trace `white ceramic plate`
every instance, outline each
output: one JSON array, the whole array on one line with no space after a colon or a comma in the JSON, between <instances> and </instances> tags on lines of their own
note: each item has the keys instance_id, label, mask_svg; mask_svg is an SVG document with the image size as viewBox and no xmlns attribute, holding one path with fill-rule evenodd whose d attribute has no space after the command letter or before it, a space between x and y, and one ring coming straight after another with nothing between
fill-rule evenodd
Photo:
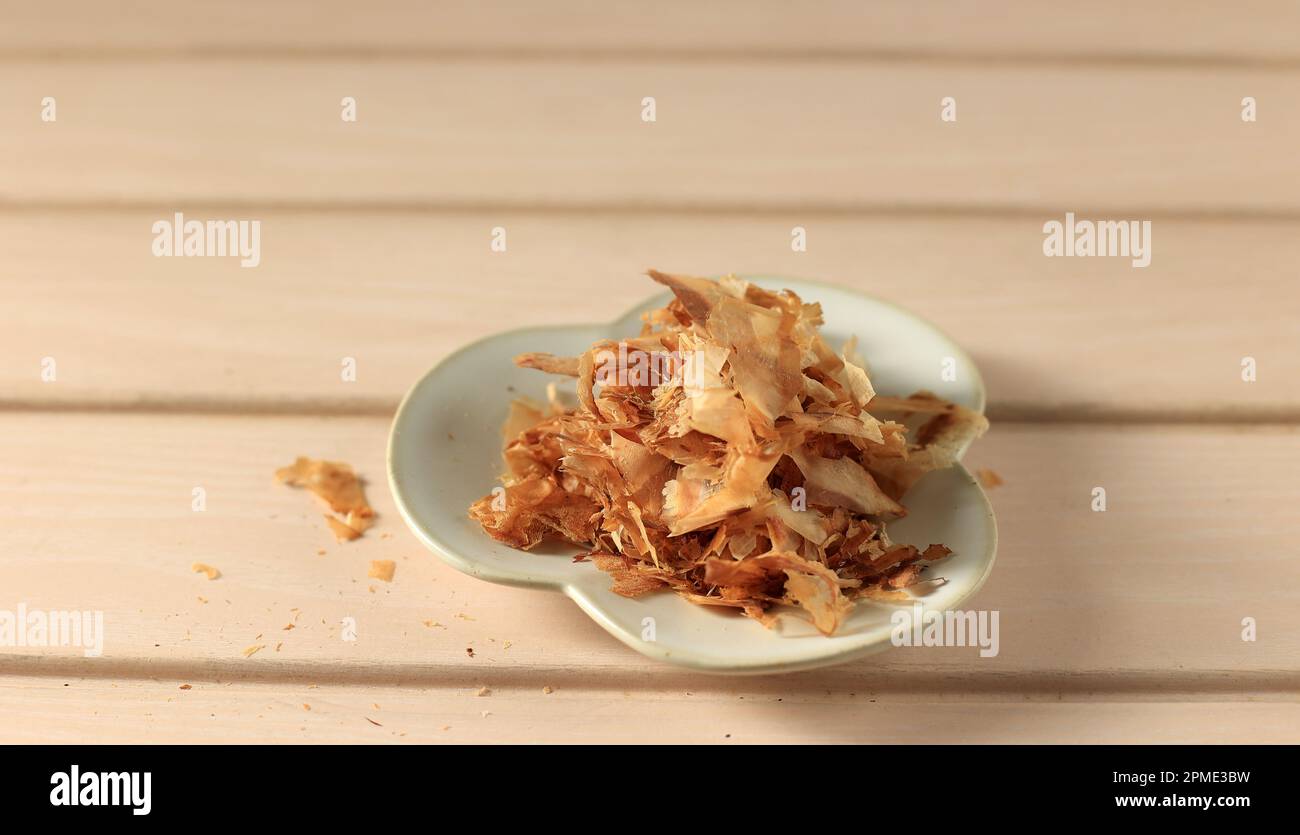
<instances>
[{"instance_id":1,"label":"white ceramic plate","mask_svg":"<svg viewBox=\"0 0 1300 835\"><path fill-rule=\"evenodd\" d=\"M415 535L452 567L493 583L561 590L615 637L648 656L702 670L730 673L793 671L837 663L891 646L892 612L912 605L860 601L839 634L826 638L795 617L782 618L783 625L775 631L729 611L690 604L667 591L632 600L611 593L609 577L589 563L571 562L576 549L555 545L523 553L492 540L468 517L467 508L496 485L501 466L499 430L511 399L522 394L544 402L546 383L560 378L513 366L512 357L533 350L573 356L600 339L638 334L641 312L663 305L670 296L661 293L612 323L522 329L496 335L462 348L438 363L408 392L395 417L388 445L389 482L398 508ZM821 302L825 318L824 334L833 347L855 334L878 393L905 396L921 388L982 412L985 399L981 377L968 355L936 328L899 307L842 288L801 280L746 277L767 289L790 288L806 301ZM975 593L992 569L997 539L993 513L979 485L961 465L926 475L903 499L910 515L888 527L894 541L920 546L943 542L955 553L929 570L928 576L945 578L947 583L918 601L927 609L950 610ZM940 374L945 362L955 363L955 382L945 382Z\"/></svg>"}]
</instances>

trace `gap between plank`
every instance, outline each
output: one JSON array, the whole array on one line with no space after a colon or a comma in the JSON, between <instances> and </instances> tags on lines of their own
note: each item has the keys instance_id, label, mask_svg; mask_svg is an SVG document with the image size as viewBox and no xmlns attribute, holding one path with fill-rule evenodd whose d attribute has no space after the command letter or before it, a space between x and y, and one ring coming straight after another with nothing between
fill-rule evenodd
<instances>
[{"instance_id":1,"label":"gap between plank","mask_svg":"<svg viewBox=\"0 0 1300 835\"><path fill-rule=\"evenodd\" d=\"M1300 672L1293 670L1206 670L1202 671L1110 670L1008 672L955 671L951 672L920 671L881 664L862 669L843 667L786 675L719 676L668 667L637 669L613 665L580 668L540 665L499 668L472 667L466 664L369 664L337 661L260 663L248 660L217 658L163 660L154 658L88 659L33 655L0 659L0 675L74 679L173 680L178 683L289 683L370 686L539 689L544 686L591 692L680 691L694 695L745 693L779 695L923 696L946 700L1100 701L1108 697L1123 700L1191 700L1197 698L1240 701L1294 701L1300 698Z\"/></svg>"},{"instance_id":2,"label":"gap between plank","mask_svg":"<svg viewBox=\"0 0 1300 835\"><path fill-rule=\"evenodd\" d=\"M1300 71L1300 55L1234 55L1210 52L1169 54L1123 51L1023 51L1018 53L955 49L945 50L836 47L729 47L724 44L709 48L624 46L597 47L459 46L361 46L344 44L303 46L285 45L244 46L207 44L203 45L148 47L11 47L0 50L0 64L35 62L79 63L213 61L380 62L583 63L606 65L647 63L718 64L755 63L780 64L923 64L961 67L1167 69L1165 68Z\"/></svg>"},{"instance_id":3,"label":"gap between plank","mask_svg":"<svg viewBox=\"0 0 1300 835\"><path fill-rule=\"evenodd\" d=\"M0 214L146 212L170 214L183 205L188 212L274 212L331 215L366 214L445 215L500 213L548 215L567 217L626 215L785 218L792 215L839 218L865 217L971 219L1054 219L1063 211L1062 204L955 205L951 204L856 202L769 203L684 200L582 201L549 202L522 200L464 200L455 198L420 200L352 200L343 202L264 198L230 200L180 196L166 199L107 199L73 200L41 198L22 199L0 194ZM1114 217L1140 217L1145 219L1251 223L1300 220L1300 208L1225 209L1197 207L1090 206L1069 204L1077 216Z\"/></svg>"}]
</instances>

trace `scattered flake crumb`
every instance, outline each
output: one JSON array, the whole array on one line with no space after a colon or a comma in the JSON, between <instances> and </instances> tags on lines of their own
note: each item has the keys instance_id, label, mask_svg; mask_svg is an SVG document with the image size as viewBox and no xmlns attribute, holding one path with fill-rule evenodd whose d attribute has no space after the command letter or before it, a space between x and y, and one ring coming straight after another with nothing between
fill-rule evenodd
<instances>
[{"instance_id":1,"label":"scattered flake crumb","mask_svg":"<svg viewBox=\"0 0 1300 835\"><path fill-rule=\"evenodd\" d=\"M310 711L312 710L311 706L307 703L303 703L302 708L306 711Z\"/></svg>"},{"instance_id":2,"label":"scattered flake crumb","mask_svg":"<svg viewBox=\"0 0 1300 835\"><path fill-rule=\"evenodd\" d=\"M195 562L191 564L191 570L197 573L203 573L209 581L217 579L221 576L221 572L215 567L203 563Z\"/></svg>"},{"instance_id":3,"label":"scattered flake crumb","mask_svg":"<svg viewBox=\"0 0 1300 835\"><path fill-rule=\"evenodd\" d=\"M553 693L555 691L551 686L547 685L542 688L542 692L548 695Z\"/></svg>"},{"instance_id":4,"label":"scattered flake crumb","mask_svg":"<svg viewBox=\"0 0 1300 835\"><path fill-rule=\"evenodd\" d=\"M291 622L282 627L282 631L288 631L296 628L294 623Z\"/></svg>"},{"instance_id":5,"label":"scattered flake crumb","mask_svg":"<svg viewBox=\"0 0 1300 835\"><path fill-rule=\"evenodd\" d=\"M490 696L492 692L491 689L486 686L481 686L475 696L482 697Z\"/></svg>"},{"instance_id":6,"label":"scattered flake crumb","mask_svg":"<svg viewBox=\"0 0 1300 835\"><path fill-rule=\"evenodd\" d=\"M982 486L988 489L992 489L1002 485L1004 481L995 471L985 468L977 470L977 476Z\"/></svg>"},{"instance_id":7,"label":"scattered flake crumb","mask_svg":"<svg viewBox=\"0 0 1300 835\"><path fill-rule=\"evenodd\" d=\"M467 656L471 658L475 657L474 651L472 647L466 647Z\"/></svg>"},{"instance_id":8,"label":"scattered flake crumb","mask_svg":"<svg viewBox=\"0 0 1300 835\"><path fill-rule=\"evenodd\" d=\"M396 566L395 561L389 560L371 560L368 577L380 580L386 582L391 582L394 575Z\"/></svg>"},{"instance_id":9,"label":"scattered flake crumb","mask_svg":"<svg viewBox=\"0 0 1300 835\"><path fill-rule=\"evenodd\" d=\"M364 717L367 721L373 725L380 727L384 727L382 724L374 720L369 717Z\"/></svg>"},{"instance_id":10,"label":"scattered flake crumb","mask_svg":"<svg viewBox=\"0 0 1300 835\"><path fill-rule=\"evenodd\" d=\"M468 621L473 621L476 619L463 613L458 613L454 616L460 619Z\"/></svg>"},{"instance_id":11,"label":"scattered flake crumb","mask_svg":"<svg viewBox=\"0 0 1300 835\"><path fill-rule=\"evenodd\" d=\"M438 621L430 619L422 620L423 625L429 628L441 628L446 629L446 627Z\"/></svg>"},{"instance_id":12,"label":"scattered flake crumb","mask_svg":"<svg viewBox=\"0 0 1300 835\"><path fill-rule=\"evenodd\" d=\"M179 687L180 690L188 690L192 689L192 685L187 683L185 684L181 684Z\"/></svg>"},{"instance_id":13,"label":"scattered flake crumb","mask_svg":"<svg viewBox=\"0 0 1300 835\"><path fill-rule=\"evenodd\" d=\"M255 654L265 647L261 644L254 644L244 649L242 652L243 657L248 658Z\"/></svg>"},{"instance_id":14,"label":"scattered flake crumb","mask_svg":"<svg viewBox=\"0 0 1300 835\"><path fill-rule=\"evenodd\" d=\"M206 604L209 602L206 598L202 596L198 596L197 598L200 603L202 604Z\"/></svg>"}]
</instances>

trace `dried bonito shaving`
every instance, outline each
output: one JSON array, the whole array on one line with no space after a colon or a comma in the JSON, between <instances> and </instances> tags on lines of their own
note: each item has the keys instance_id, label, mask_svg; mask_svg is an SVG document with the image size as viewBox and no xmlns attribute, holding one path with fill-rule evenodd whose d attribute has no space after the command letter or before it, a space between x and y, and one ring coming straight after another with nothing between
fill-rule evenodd
<instances>
[{"instance_id":1,"label":"dried bonito shaving","mask_svg":"<svg viewBox=\"0 0 1300 835\"><path fill-rule=\"evenodd\" d=\"M527 550L553 535L585 549L582 555L612 576L614 592L632 597L667 588L698 604L732 607L771 626L778 603L799 607L824 635L837 631L857 598L896 599L921 581L924 565L947 556L950 549L936 543L923 550L890 542L885 524L908 513L900 500L923 474L952 464L968 442L988 429L982 415L922 391L907 398L878 397L851 344L838 354L821 337L822 309L788 291L771 292L732 276L717 281L650 271L650 276L675 294L668 306L644 314L641 334L620 341L602 340L577 358L534 353L517 356L516 365L577 378L577 407L564 407L553 393L547 406L516 400L503 428L504 487L472 505L470 513L494 539Z\"/></svg>"},{"instance_id":2,"label":"dried bonito shaving","mask_svg":"<svg viewBox=\"0 0 1300 835\"><path fill-rule=\"evenodd\" d=\"M274 475L278 482L307 489L326 503L337 516L324 515L338 542L356 540L373 523L374 513L366 501L362 484L350 466L345 463L311 459L299 456L292 466L279 468Z\"/></svg>"}]
</instances>

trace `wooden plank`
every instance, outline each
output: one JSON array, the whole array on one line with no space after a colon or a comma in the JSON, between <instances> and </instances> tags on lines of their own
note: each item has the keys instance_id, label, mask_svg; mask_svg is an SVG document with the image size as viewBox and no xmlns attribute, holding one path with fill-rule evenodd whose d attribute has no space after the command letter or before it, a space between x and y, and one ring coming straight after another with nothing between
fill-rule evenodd
<instances>
[{"instance_id":1,"label":"wooden plank","mask_svg":"<svg viewBox=\"0 0 1300 835\"><path fill-rule=\"evenodd\" d=\"M640 273L649 266L715 275L733 271L819 278L881 296L909 308L946 330L973 355L985 375L993 414L1052 419L1103 415L1169 419L1293 417L1300 412L1300 358L1293 349L1300 322L1292 266L1300 260L1300 239L1288 221L1237 222L1155 217L1151 266L1139 270L1116 258L1044 258L1040 217L836 215L791 211L770 216L481 212L458 214L195 210L190 218L253 217L262 220L262 263L246 270L229 258L156 258L150 252L152 222L171 215L161 211L0 212L0 238L7 242L0 294L10 315L0 333L0 388L7 403L128 405L142 401L160 408L301 409L390 412L401 395L437 358L482 336L519 326L613 319L658 289ZM1259 363L1256 383L1241 381L1241 359L1249 355ZM357 380L346 384L339 375L342 357L357 359ZM491 252L491 230L498 225L507 231L507 252ZM808 251L791 251L790 228L807 229ZM42 382L43 358L56 360L56 381Z\"/></svg>"},{"instance_id":2,"label":"wooden plank","mask_svg":"<svg viewBox=\"0 0 1300 835\"><path fill-rule=\"evenodd\" d=\"M86 658L78 648L8 648L0 659L2 674L174 679L189 677L465 688L483 685L609 689L730 687L717 679L659 665L627 649L556 593L497 587L459 574L427 554L403 528L382 481L387 421L375 418L294 418L77 414L9 414L0 419L0 504L10 516L0 535L0 583L7 608L104 611L106 637L102 657ZM798 676L755 679L778 696L786 686L852 691L1056 694L1064 692L1163 695L1170 698L1249 693L1273 698L1300 690L1300 566L1290 555L1300 530L1288 486L1300 439L1297 428L1098 427L1000 425L971 452L971 466L993 466L1007 482L993 493L1003 539L994 576L970 605L1000 611L1000 655L984 659L972 648L897 649L841 667ZM356 543L335 546L311 497L271 483L272 470L302 454L349 461L370 481L369 495L380 516L377 527ZM368 560L382 558L399 564L392 584L367 579ZM1096 485L1109 492L1106 513L1089 509ZM190 570L196 559L223 573L213 582ZM1240 639L1244 617L1256 618L1258 641ZM339 624L356 619L356 641L344 641ZM194 487L205 489L206 511L192 510Z\"/></svg>"},{"instance_id":3,"label":"wooden plank","mask_svg":"<svg viewBox=\"0 0 1300 835\"><path fill-rule=\"evenodd\" d=\"M179 690L179 681L18 677L0 677L0 742L7 743L360 743L921 743L1294 743L1300 739L1300 704L1290 701L1107 702L976 701L947 698L895 699L866 692L838 693L793 688L782 696L748 690L742 683L729 692L650 688L595 690L556 688L548 695L538 687L495 687L489 696L476 696L477 688L450 688L313 685L303 682L256 683L191 679L191 690Z\"/></svg>"},{"instance_id":4,"label":"wooden plank","mask_svg":"<svg viewBox=\"0 0 1300 835\"><path fill-rule=\"evenodd\" d=\"M898 207L1031 208L1057 217L1068 210L1121 220L1154 212L1294 212L1300 208L1300 157L1293 148L1300 131L1300 89L1289 72L1248 68L1067 66L953 65L892 61L851 63L734 61L709 63L652 59L601 64L562 60L466 60L237 60L9 61L0 77L0 159L14 161L0 185L0 200L10 203L148 203L172 210L200 200L422 206L574 206L691 208ZM1243 95L1260 103L1257 123L1240 119ZM41 102L48 95L58 100L57 122L41 121ZM956 98L958 122L940 120L941 99ZM357 122L341 121L340 101L357 98ZM657 122L642 121L642 99L655 96Z\"/></svg>"},{"instance_id":5,"label":"wooden plank","mask_svg":"<svg viewBox=\"0 0 1300 835\"><path fill-rule=\"evenodd\" d=\"M49 0L45 3L9 9L0 24L0 49L8 51L104 51L401 50L620 53L633 52L719 54L735 53L840 55L917 52L954 56L995 55L1066 58L1129 57L1220 59L1294 59L1298 53L1292 33L1300 26L1296 6L1283 0L1249 0L1229 6L1160 0L1138 4L1102 0L1089 4L1088 14L1068 15L1031 0L1007 0L997 3L886 0L866 4L844 0L810 0L795 8L775 0L655 3L653 7L630 0L556 0L543 8L523 0L420 3L415 0L374 0L361 11L341 0L291 0L270 4L238 0L197 8L156 0L128 0L108 6L88 0Z\"/></svg>"}]
</instances>

